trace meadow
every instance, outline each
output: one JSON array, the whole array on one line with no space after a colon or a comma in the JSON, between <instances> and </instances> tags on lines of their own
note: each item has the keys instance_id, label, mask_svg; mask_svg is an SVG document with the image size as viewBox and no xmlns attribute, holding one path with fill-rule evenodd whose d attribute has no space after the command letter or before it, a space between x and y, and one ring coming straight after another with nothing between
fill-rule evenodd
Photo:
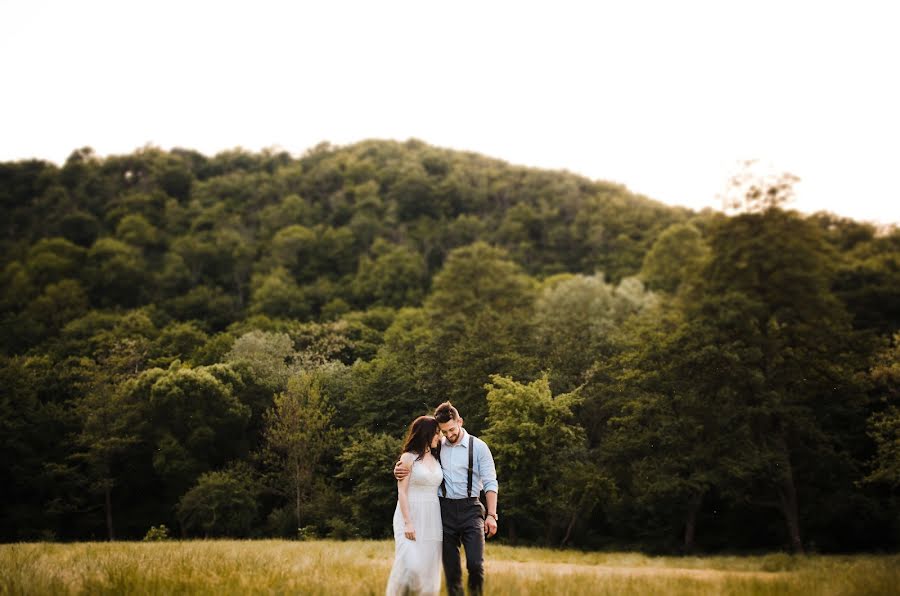
<instances>
[{"instance_id":1,"label":"meadow","mask_svg":"<svg viewBox=\"0 0 900 596\"><path fill-rule=\"evenodd\" d=\"M0 594L362 594L382 594L393 559L392 541L222 541L115 542L111 543L25 543L0 545ZM794 556L780 553L757 556L655 557L630 552L588 553L489 544L487 551L487 593L493 595L535 594L540 595L612 594L621 595L669 594L676 595L777 595L781 594L870 595L895 593L900 583L900 555Z\"/></svg>"}]
</instances>

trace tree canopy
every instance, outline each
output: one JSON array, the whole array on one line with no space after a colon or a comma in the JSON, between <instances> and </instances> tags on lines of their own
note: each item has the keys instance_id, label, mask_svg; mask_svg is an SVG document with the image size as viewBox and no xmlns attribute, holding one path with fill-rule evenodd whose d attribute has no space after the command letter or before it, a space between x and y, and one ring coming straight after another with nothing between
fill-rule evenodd
<instances>
[{"instance_id":1,"label":"tree canopy","mask_svg":"<svg viewBox=\"0 0 900 596\"><path fill-rule=\"evenodd\" d=\"M143 148L130 154L100 158L89 148L78 149L60 166L35 160L0 163L0 321L4 327L0 347L0 540L138 539L162 523L184 536L386 537L397 489L389 471L409 422L448 398L459 408L468 430L486 440L496 456L500 485L500 540L594 548L614 546L658 551L819 550L837 551L894 548L900 543L897 360L900 313L900 232L823 213L806 216L783 208L796 179L788 173L768 179L735 177L727 214L667 207L618 185L561 172L521 167L472 153L437 148L413 139L406 142L370 140L342 147L323 143L302 155L237 149L209 156L187 149Z\"/></svg>"}]
</instances>

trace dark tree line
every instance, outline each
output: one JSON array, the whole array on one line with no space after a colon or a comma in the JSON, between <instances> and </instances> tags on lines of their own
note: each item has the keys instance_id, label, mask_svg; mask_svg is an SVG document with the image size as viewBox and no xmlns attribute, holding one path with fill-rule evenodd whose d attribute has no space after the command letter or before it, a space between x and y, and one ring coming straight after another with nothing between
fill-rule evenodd
<instances>
[{"instance_id":1,"label":"dark tree line","mask_svg":"<svg viewBox=\"0 0 900 596\"><path fill-rule=\"evenodd\" d=\"M129 155L97 158L89 148L75 151L62 167L37 160L0 164L2 275L0 365L0 538L7 540L136 539L162 523L184 536L387 537L396 493L390 470L407 422L447 398L459 406L469 429L490 441L501 480L502 539L517 543L678 550L819 549L829 551L897 548L900 475L900 232L825 214L805 216L781 208L789 183L751 186L734 216L669 208L616 186L560 172L529 169L420 143L368 141L346 147L318 146L297 159L286 153L231 151L208 157L190 150L145 148Z\"/></svg>"}]
</instances>

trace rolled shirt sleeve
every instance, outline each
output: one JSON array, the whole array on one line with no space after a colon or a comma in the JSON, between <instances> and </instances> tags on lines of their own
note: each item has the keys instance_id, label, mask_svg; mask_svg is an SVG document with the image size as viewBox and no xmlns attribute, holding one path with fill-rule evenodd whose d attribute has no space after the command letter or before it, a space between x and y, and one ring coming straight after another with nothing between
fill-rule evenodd
<instances>
[{"instance_id":1,"label":"rolled shirt sleeve","mask_svg":"<svg viewBox=\"0 0 900 596\"><path fill-rule=\"evenodd\" d=\"M493 456L487 444L480 440L476 441L478 461L478 474L480 478L485 492L492 491L499 494L499 488Z\"/></svg>"}]
</instances>

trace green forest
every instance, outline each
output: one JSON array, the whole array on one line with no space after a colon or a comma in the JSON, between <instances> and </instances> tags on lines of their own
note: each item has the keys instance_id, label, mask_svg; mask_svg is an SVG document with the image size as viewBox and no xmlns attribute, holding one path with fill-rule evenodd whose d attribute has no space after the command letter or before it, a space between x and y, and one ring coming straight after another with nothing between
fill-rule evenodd
<instances>
[{"instance_id":1,"label":"green forest","mask_svg":"<svg viewBox=\"0 0 900 596\"><path fill-rule=\"evenodd\" d=\"M408 142L370 140L346 146L318 145L298 158L286 152L231 150L210 157L192 150L145 147L127 155L99 157L88 147L74 151L62 166L39 160L0 163L0 220L3 224L0 302L0 541L140 540L165 525L172 537L388 538L397 492L391 469L410 421L448 399L459 408L467 429L490 444L499 474L500 542L589 549L630 548L651 552L838 552L896 550L900 536L900 231L823 213L805 215L789 210L790 177L746 186L734 214L669 207L616 185L567 173L516 166L481 155Z\"/></svg>"}]
</instances>

